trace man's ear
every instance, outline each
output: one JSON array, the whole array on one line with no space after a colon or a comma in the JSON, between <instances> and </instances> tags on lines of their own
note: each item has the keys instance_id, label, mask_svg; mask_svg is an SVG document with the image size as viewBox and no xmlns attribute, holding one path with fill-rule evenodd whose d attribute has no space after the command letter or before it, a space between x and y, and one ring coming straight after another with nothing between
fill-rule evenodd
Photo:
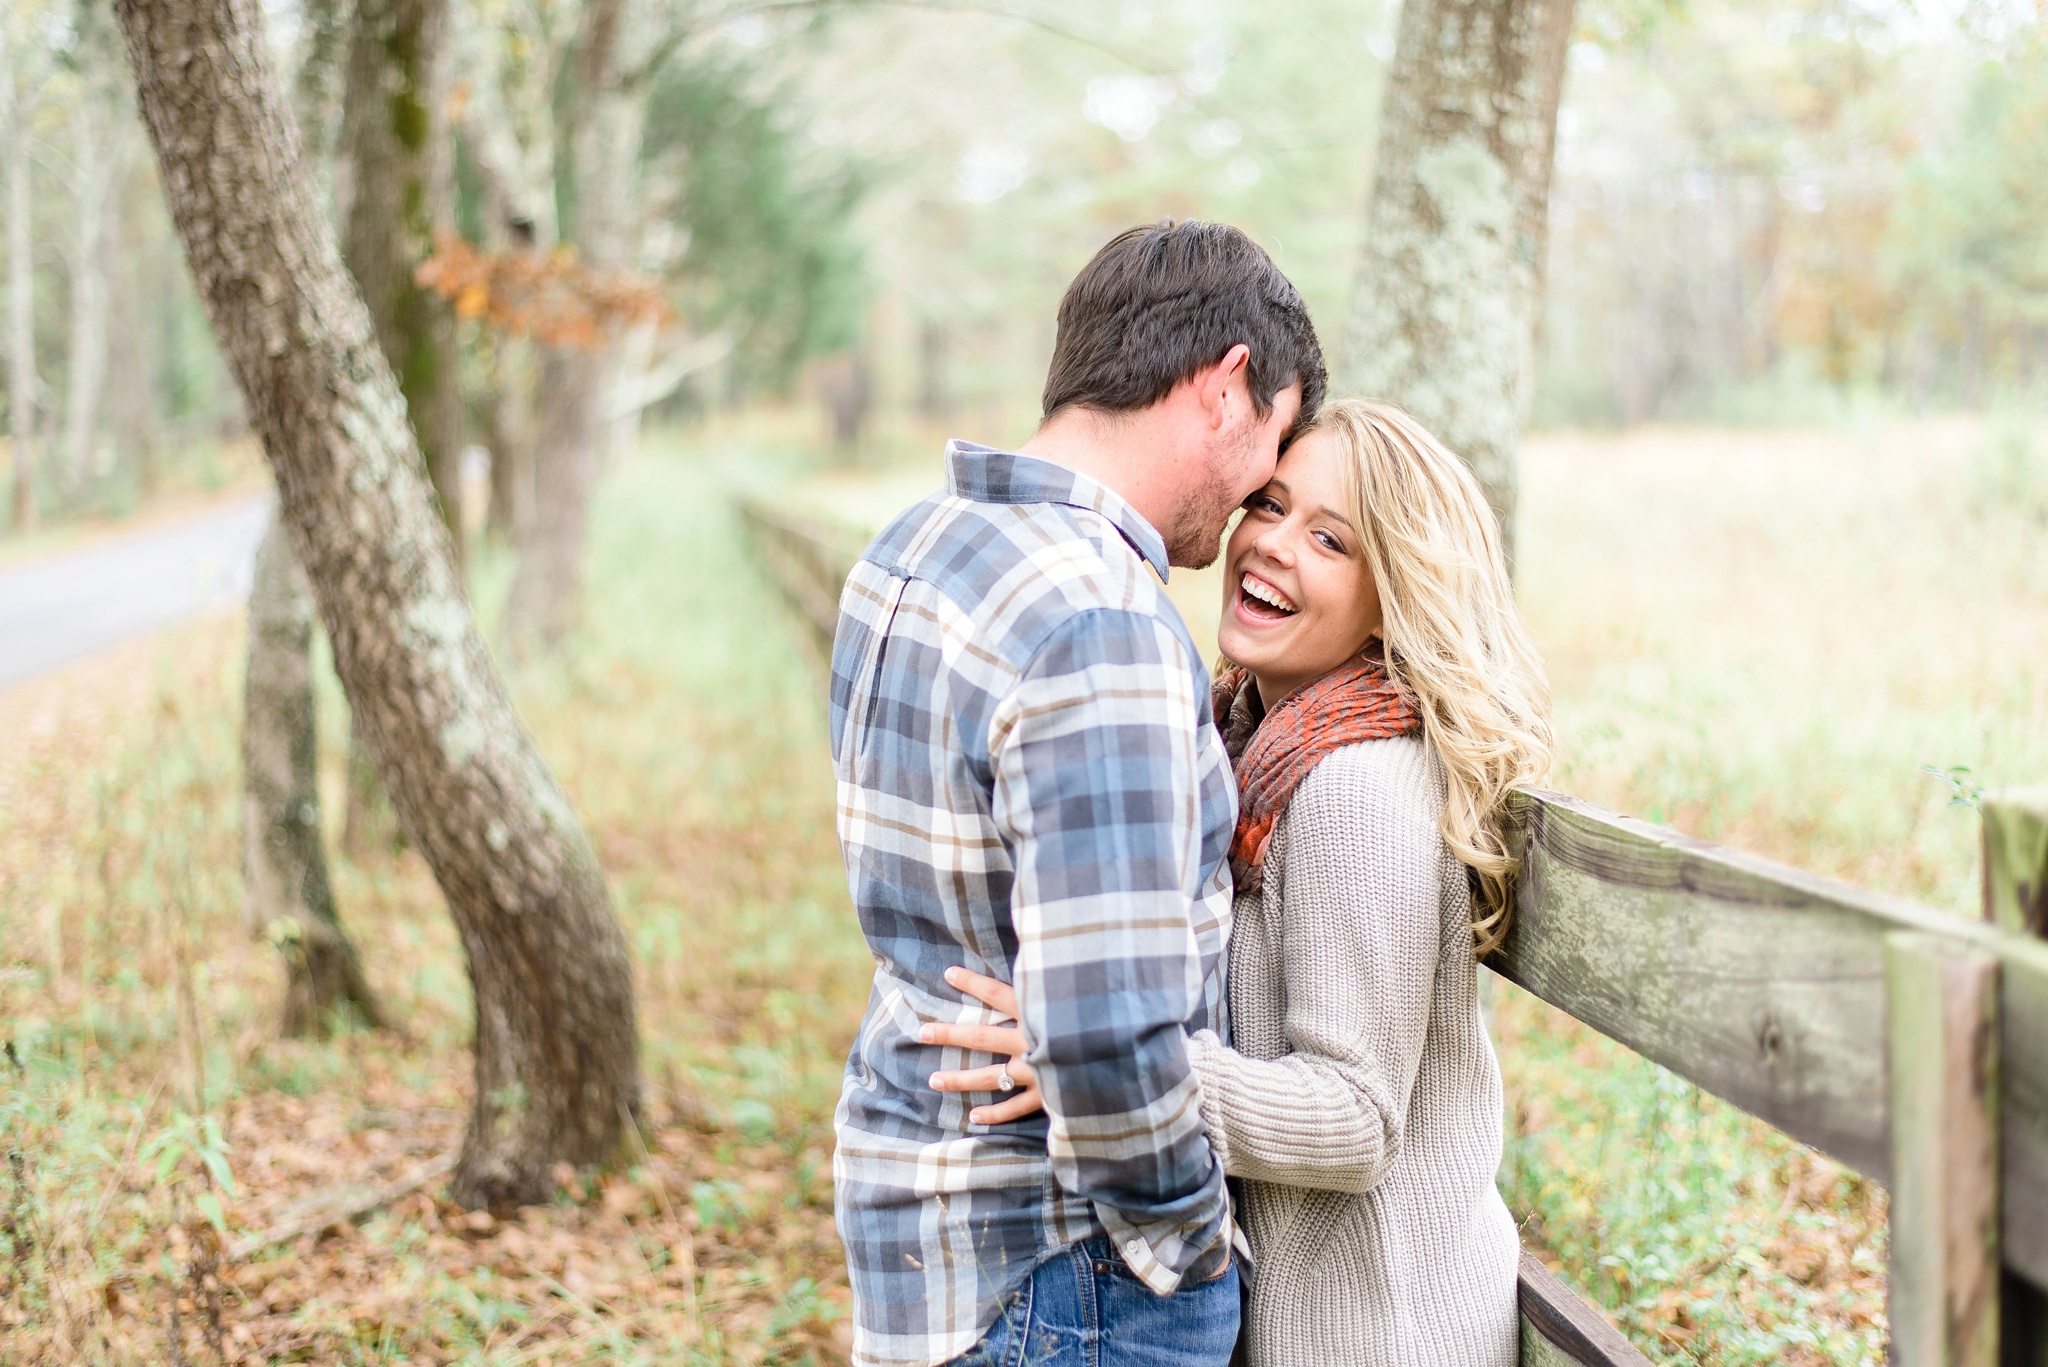
<instances>
[{"instance_id":1,"label":"man's ear","mask_svg":"<svg viewBox=\"0 0 2048 1367\"><path fill-rule=\"evenodd\" d=\"M1249 347L1240 342L1232 346L1217 362L1197 374L1198 396L1212 426L1219 429L1227 425L1231 417L1231 394L1234 386L1243 386L1248 394L1249 378Z\"/></svg>"}]
</instances>

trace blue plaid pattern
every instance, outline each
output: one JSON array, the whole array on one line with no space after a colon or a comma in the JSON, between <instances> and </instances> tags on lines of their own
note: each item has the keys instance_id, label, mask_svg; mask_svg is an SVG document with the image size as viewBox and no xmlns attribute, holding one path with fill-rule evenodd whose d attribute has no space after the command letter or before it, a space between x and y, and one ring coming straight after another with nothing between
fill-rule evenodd
<instances>
[{"instance_id":1,"label":"blue plaid pattern","mask_svg":"<svg viewBox=\"0 0 2048 1367\"><path fill-rule=\"evenodd\" d=\"M971 1349L1038 1262L1072 1243L1106 1235L1154 1292L1169 1294L1229 1233L1223 1175L1206 1139L1183 1032L1224 1026L1224 954L1231 910L1227 853L1236 799L1210 710L1207 672L1179 616L1145 566L1168 572L1161 536L1114 492L1052 463L955 441L948 447L948 488L900 515L868 549L846 583L833 655L830 712L841 838L852 897L877 965L867 1015L849 1058L837 1115L836 1208L856 1302L854 1357L864 1367L931 1367ZM966 1123L973 1100L929 1089L933 1070L987 1065L991 1057L918 1043L923 1020L987 1023L991 1015L942 981L953 964L1012 981L1046 1103L1044 1115L994 1128Z\"/></svg>"}]
</instances>

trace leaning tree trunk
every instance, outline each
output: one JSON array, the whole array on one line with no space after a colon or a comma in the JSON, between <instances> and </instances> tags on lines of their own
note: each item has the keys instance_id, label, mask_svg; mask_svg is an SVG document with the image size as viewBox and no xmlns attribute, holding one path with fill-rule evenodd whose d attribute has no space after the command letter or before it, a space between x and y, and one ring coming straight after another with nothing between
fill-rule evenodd
<instances>
[{"instance_id":1,"label":"leaning tree trunk","mask_svg":"<svg viewBox=\"0 0 2048 1367\"><path fill-rule=\"evenodd\" d=\"M1466 459L1480 480L1512 546L1517 487L1517 453L1531 401L1555 130L1573 0L1403 0L1397 49L1386 95L1365 242L1346 329L1340 384L1347 391L1399 402Z\"/></svg>"},{"instance_id":2,"label":"leaning tree trunk","mask_svg":"<svg viewBox=\"0 0 2048 1367\"><path fill-rule=\"evenodd\" d=\"M459 462L463 415L455 374L455 323L450 305L414 280L415 268L431 254L436 223L451 216L452 189L441 74L448 19L446 0L357 0L349 48L342 116L339 208L344 220L343 256L368 305L380 344L399 382L444 520L451 529L459 570L463 550Z\"/></svg>"},{"instance_id":3,"label":"leaning tree trunk","mask_svg":"<svg viewBox=\"0 0 2048 1367\"><path fill-rule=\"evenodd\" d=\"M375 1028L386 1025L336 911L323 847L316 773L315 698L310 664L313 600L283 524L274 522L255 553L250 597L243 747L245 783L244 824L245 912L250 930L271 940L285 957L288 977L280 1032L287 1037L322 1036L338 1014L352 1009Z\"/></svg>"},{"instance_id":4,"label":"leaning tree trunk","mask_svg":"<svg viewBox=\"0 0 2048 1367\"><path fill-rule=\"evenodd\" d=\"M5 202L8 273L8 383L13 484L13 521L17 531L33 530L38 521L35 457L36 382L34 348L33 274L27 112L14 74L15 54L4 47L4 35L0 35L0 99L5 105L7 151Z\"/></svg>"},{"instance_id":5,"label":"leaning tree trunk","mask_svg":"<svg viewBox=\"0 0 2048 1367\"><path fill-rule=\"evenodd\" d=\"M311 582L344 686L408 834L436 873L460 933L476 999L475 1081L467 1134L451 1190L462 1203L504 1205L544 1198L555 1163L588 1164L613 1157L639 1090L632 985L626 951L589 841L513 709L457 581L448 531L438 518L399 390L300 162L297 134L261 28L259 0L117 0L169 205L202 297L277 479L282 517Z\"/></svg>"},{"instance_id":6,"label":"leaning tree trunk","mask_svg":"<svg viewBox=\"0 0 2048 1367\"><path fill-rule=\"evenodd\" d=\"M617 366L609 344L596 347L551 348L543 363L541 409L533 446L534 518L518 554L507 609L508 629L521 651L557 649L579 621L583 562L590 501L610 427L607 410ZM621 271L631 266L633 208L632 181L640 138L640 111L622 88L621 53L629 20L628 0L588 0L583 9L569 101L567 139L576 195L570 233L582 262L599 271Z\"/></svg>"}]
</instances>

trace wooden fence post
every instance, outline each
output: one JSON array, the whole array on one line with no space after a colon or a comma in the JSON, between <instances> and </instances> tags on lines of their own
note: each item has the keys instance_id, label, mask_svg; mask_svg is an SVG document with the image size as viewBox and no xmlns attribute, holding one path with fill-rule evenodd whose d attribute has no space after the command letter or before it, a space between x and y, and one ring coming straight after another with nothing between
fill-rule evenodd
<instances>
[{"instance_id":1,"label":"wooden fence post","mask_svg":"<svg viewBox=\"0 0 2048 1367\"><path fill-rule=\"evenodd\" d=\"M2000 1367L1999 1167L1997 961L1992 955L1936 934L1893 931L1886 943L1893 1147L1892 1156L1889 1311L1893 1367Z\"/></svg>"},{"instance_id":2,"label":"wooden fence post","mask_svg":"<svg viewBox=\"0 0 2048 1367\"><path fill-rule=\"evenodd\" d=\"M1983 909L1985 920L2014 933L2048 939L2048 787L1990 795L1983 802ZM2048 1367L2048 1297L2030 1281L2007 1272L2002 1283L2002 1334L2004 1367Z\"/></svg>"}]
</instances>

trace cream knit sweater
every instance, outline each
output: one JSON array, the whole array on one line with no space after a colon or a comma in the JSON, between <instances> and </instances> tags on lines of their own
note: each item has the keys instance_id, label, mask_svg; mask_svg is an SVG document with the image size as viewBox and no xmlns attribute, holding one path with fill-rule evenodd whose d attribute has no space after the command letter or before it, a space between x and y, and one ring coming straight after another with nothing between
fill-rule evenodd
<instances>
[{"instance_id":1,"label":"cream knit sweater","mask_svg":"<svg viewBox=\"0 0 2048 1367\"><path fill-rule=\"evenodd\" d=\"M1440 839L1441 771L1421 739L1409 737L1359 743L1333 752L1302 783L1271 838L1261 892L1238 897L1230 953L1229 994L1235 1049L1205 1030L1191 1037L1208 1129L1228 1175L1243 1179L1238 1214L1252 1251L1252 1288L1238 1358L1252 1367L1513 1367L1517 1360L1517 1230L1494 1184L1503 1140L1499 1071L1479 1013L1466 872Z\"/></svg>"}]
</instances>

